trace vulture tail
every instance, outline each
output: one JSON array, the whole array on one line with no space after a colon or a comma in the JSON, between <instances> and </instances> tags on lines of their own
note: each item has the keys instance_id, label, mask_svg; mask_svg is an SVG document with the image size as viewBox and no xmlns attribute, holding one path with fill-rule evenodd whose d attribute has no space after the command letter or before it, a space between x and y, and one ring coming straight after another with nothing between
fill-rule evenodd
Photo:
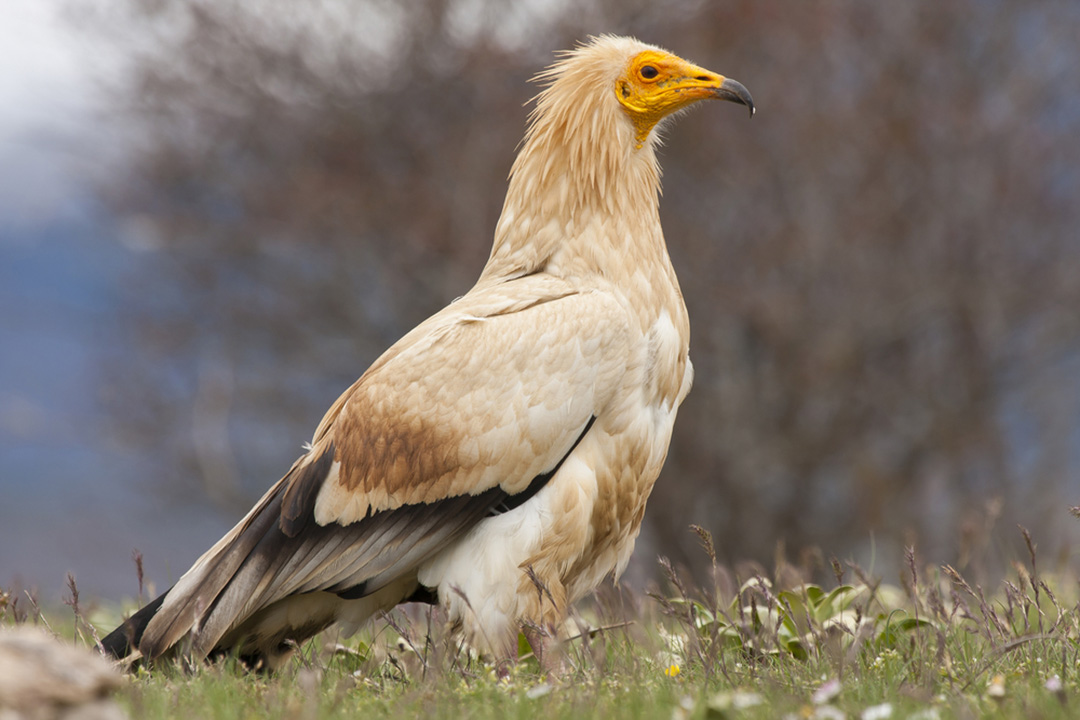
<instances>
[{"instance_id":1,"label":"vulture tail","mask_svg":"<svg viewBox=\"0 0 1080 720\"><path fill-rule=\"evenodd\" d=\"M137 649L150 661L174 654L176 647L183 645L194 657L203 658L217 650L220 642L228 632L244 622L248 616L259 609L269 556L264 549L268 542L279 547L284 537L279 528L282 493L291 473L270 490L241 522L196 562L163 598L159 609L148 618Z\"/></svg>"},{"instance_id":2,"label":"vulture tail","mask_svg":"<svg viewBox=\"0 0 1080 720\"><path fill-rule=\"evenodd\" d=\"M116 659L124 659L137 649L147 625L160 608L168 592L161 595L143 607L104 638L101 642L101 648L107 654Z\"/></svg>"},{"instance_id":3,"label":"vulture tail","mask_svg":"<svg viewBox=\"0 0 1080 720\"><path fill-rule=\"evenodd\" d=\"M279 526L283 493L292 478L309 474L325 474L331 458L324 456L306 464L302 457L284 478L271 488L240 523L201 557L168 591L141 609L102 640L103 651L115 658L124 658L137 650L146 662L173 655L182 643L194 656L205 657L217 648L218 643L227 632L243 621L252 610L246 601L258 598L260 582L266 559L256 549L266 544L267 540L282 535Z\"/></svg>"}]
</instances>

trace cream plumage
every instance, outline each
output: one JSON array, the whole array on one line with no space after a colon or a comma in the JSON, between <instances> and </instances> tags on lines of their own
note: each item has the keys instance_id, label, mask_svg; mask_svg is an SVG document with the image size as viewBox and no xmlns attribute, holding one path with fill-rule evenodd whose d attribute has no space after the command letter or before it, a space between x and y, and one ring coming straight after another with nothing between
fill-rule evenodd
<instances>
[{"instance_id":1,"label":"cream plumage","mask_svg":"<svg viewBox=\"0 0 1080 720\"><path fill-rule=\"evenodd\" d=\"M665 246L658 215L659 170L654 152L656 123L700 98L720 98L754 106L743 86L634 39L603 36L569 52L549 68L511 177L489 260L474 288L395 343L337 400L317 428L311 447L238 524L168 590L102 641L109 654L157 659L182 646L197 658L228 649L273 667L292 646L335 622L354 629L374 613L411 599L439 602L467 643L497 657L512 657L520 628L541 652L545 637L558 632L569 605L624 568L640 527L647 498L664 462L677 410L692 384L687 312Z\"/></svg>"}]
</instances>

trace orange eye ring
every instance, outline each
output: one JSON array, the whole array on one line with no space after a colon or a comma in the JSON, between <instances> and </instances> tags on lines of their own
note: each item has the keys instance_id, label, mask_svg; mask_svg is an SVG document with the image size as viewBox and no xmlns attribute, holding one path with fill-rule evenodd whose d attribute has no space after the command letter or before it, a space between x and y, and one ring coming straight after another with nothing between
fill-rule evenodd
<instances>
[{"instance_id":1,"label":"orange eye ring","mask_svg":"<svg viewBox=\"0 0 1080 720\"><path fill-rule=\"evenodd\" d=\"M659 70L653 65L647 64L638 69L638 74L641 79L645 81L654 81L659 75Z\"/></svg>"}]
</instances>

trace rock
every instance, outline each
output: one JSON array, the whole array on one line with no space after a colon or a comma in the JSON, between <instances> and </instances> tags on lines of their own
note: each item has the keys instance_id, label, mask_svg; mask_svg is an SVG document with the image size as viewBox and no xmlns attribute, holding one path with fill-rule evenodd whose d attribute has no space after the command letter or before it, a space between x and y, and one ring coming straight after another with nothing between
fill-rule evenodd
<instances>
[{"instance_id":1,"label":"rock","mask_svg":"<svg viewBox=\"0 0 1080 720\"><path fill-rule=\"evenodd\" d=\"M109 696L121 685L121 675L110 663L92 649L65 644L39 628L28 626L0 627L0 720L124 720L128 717Z\"/></svg>"}]
</instances>

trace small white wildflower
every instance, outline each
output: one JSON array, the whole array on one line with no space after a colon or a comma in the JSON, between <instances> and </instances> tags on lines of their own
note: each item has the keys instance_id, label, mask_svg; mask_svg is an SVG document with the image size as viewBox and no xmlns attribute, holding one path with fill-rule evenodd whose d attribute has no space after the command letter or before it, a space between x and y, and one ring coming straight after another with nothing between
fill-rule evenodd
<instances>
[{"instance_id":1,"label":"small white wildflower","mask_svg":"<svg viewBox=\"0 0 1080 720\"><path fill-rule=\"evenodd\" d=\"M877 705L868 707L864 709L860 716L860 720L886 720L892 717L893 713L893 706L888 702Z\"/></svg>"},{"instance_id":2,"label":"small white wildflower","mask_svg":"<svg viewBox=\"0 0 1080 720\"><path fill-rule=\"evenodd\" d=\"M736 691L732 697L732 707L737 710L741 710L760 705L764 703L764 698L758 693L743 691Z\"/></svg>"},{"instance_id":3,"label":"small white wildflower","mask_svg":"<svg viewBox=\"0 0 1080 720\"><path fill-rule=\"evenodd\" d=\"M764 699L760 694L749 691L737 690L717 693L709 699L707 705L709 711L715 711L723 715L726 710L741 710L755 707L764 703Z\"/></svg>"},{"instance_id":4,"label":"small white wildflower","mask_svg":"<svg viewBox=\"0 0 1080 720\"><path fill-rule=\"evenodd\" d=\"M935 707L931 707L916 712L908 716L908 720L940 720L940 711Z\"/></svg>"},{"instance_id":5,"label":"small white wildflower","mask_svg":"<svg viewBox=\"0 0 1080 720\"><path fill-rule=\"evenodd\" d=\"M1054 694L1058 700L1063 706L1067 700L1065 689L1062 680L1058 675L1055 675L1046 680L1044 686L1046 690Z\"/></svg>"},{"instance_id":6,"label":"small white wildflower","mask_svg":"<svg viewBox=\"0 0 1080 720\"><path fill-rule=\"evenodd\" d=\"M813 694L811 698L812 703L816 705L823 705L830 702L834 699L839 696L842 687L840 681L834 678L823 683Z\"/></svg>"},{"instance_id":7,"label":"small white wildflower","mask_svg":"<svg viewBox=\"0 0 1080 720\"><path fill-rule=\"evenodd\" d=\"M846 714L838 708L832 705L823 705L816 708L811 716L811 720L846 720Z\"/></svg>"},{"instance_id":8,"label":"small white wildflower","mask_svg":"<svg viewBox=\"0 0 1080 720\"><path fill-rule=\"evenodd\" d=\"M672 720L688 720L694 708L694 700L689 696L683 696L677 705L672 709Z\"/></svg>"}]
</instances>

